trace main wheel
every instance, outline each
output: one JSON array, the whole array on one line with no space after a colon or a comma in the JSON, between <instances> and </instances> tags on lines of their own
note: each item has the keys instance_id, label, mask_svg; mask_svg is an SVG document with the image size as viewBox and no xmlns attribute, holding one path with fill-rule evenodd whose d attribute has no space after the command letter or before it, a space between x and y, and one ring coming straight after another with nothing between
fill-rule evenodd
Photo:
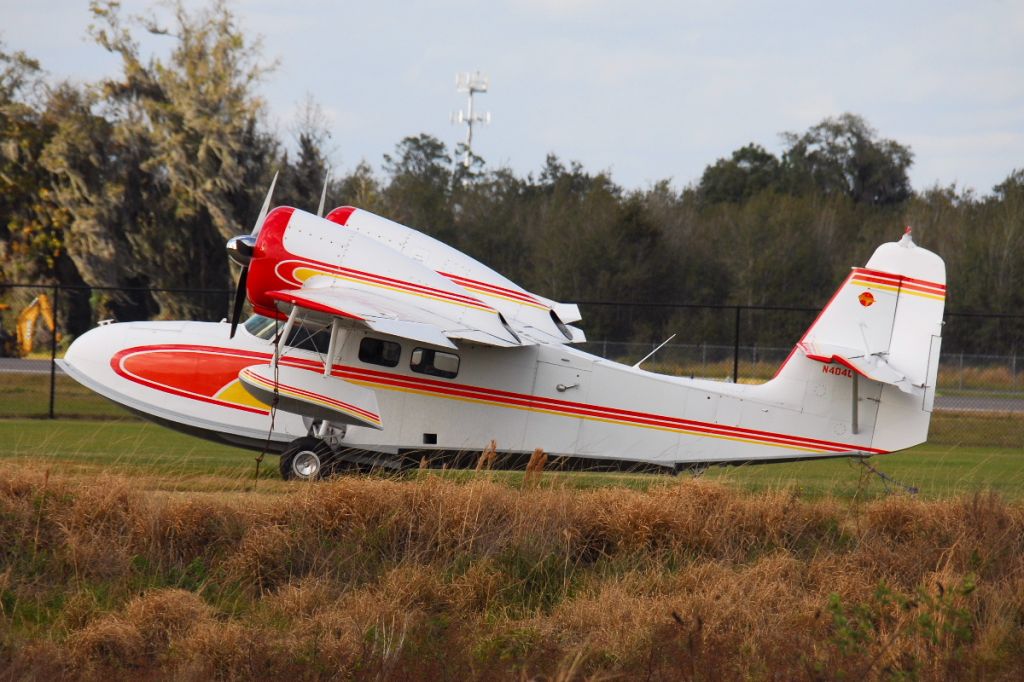
<instances>
[{"instance_id":1,"label":"main wheel","mask_svg":"<svg viewBox=\"0 0 1024 682\"><path fill-rule=\"evenodd\" d=\"M287 450L281 454L279 466L281 475L284 480L302 480L307 481L316 480L328 475L333 467L334 453L331 447L322 440L311 437L301 437L292 442Z\"/></svg>"}]
</instances>

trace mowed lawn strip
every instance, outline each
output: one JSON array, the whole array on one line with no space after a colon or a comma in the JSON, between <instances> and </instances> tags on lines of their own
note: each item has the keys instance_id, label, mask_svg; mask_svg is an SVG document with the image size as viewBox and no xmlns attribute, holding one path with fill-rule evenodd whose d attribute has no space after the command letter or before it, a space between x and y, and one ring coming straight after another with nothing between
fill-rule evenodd
<instances>
[{"instance_id":1,"label":"mowed lawn strip","mask_svg":"<svg viewBox=\"0 0 1024 682\"><path fill-rule=\"evenodd\" d=\"M256 471L255 457L257 453L182 434L142 420L128 417L119 420L61 419L0 419L0 462L37 469L61 476L94 476L109 472L138 480L141 488L168 490L231 491L245 490L253 487ZM267 456L260 468L260 486L272 491L278 481L277 456Z\"/></svg>"},{"instance_id":2,"label":"mowed lawn strip","mask_svg":"<svg viewBox=\"0 0 1024 682\"><path fill-rule=\"evenodd\" d=\"M0 461L50 471L56 475L89 476L110 472L139 479L142 488L178 491L246 491L254 486L257 453L185 435L138 419L11 419L0 419ZM887 483L851 458L772 464L710 467L701 475L746 490L796 489L806 496L879 497L904 485L918 488L923 498L941 498L991 489L1009 499L1024 499L1024 455L1018 448L969 445L927 444L899 453L873 457L867 462L896 481ZM673 477L662 475L546 472L541 485L586 488L617 486L641 489L673 483ZM517 486L523 477L517 472L412 472L405 476L442 476L455 480L475 480L482 475ZM289 484L277 481L277 456L268 455L260 466L258 488L269 493L286 490Z\"/></svg>"},{"instance_id":3,"label":"mowed lawn strip","mask_svg":"<svg viewBox=\"0 0 1024 682\"><path fill-rule=\"evenodd\" d=\"M0 417L32 416L48 416L50 407L50 373L0 372ZM123 407L97 394L66 375L58 373L55 380L54 409L57 416L122 418L131 415Z\"/></svg>"}]
</instances>

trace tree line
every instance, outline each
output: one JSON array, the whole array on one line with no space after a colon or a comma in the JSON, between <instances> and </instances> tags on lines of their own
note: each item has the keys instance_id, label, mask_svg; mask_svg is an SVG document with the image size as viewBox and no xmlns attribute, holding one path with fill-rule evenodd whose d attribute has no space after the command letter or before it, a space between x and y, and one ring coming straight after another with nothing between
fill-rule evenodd
<instances>
[{"instance_id":1,"label":"tree line","mask_svg":"<svg viewBox=\"0 0 1024 682\"><path fill-rule=\"evenodd\" d=\"M473 156L468 168L455 160L462 152L425 133L404 138L376 167L365 161L331 179L327 203L359 206L429 233L488 264L532 291L560 300L821 307L852 265L862 265L879 243L896 239L911 224L916 241L945 258L950 283L947 310L1019 313L1024 299L1024 167L984 194L953 186L913 190L907 175L914 159L910 147L882 137L858 115L845 113L800 132L783 133L780 155L753 142L708 165L699 180L679 191L668 179L640 189L621 187L611 176L549 154L536 173L521 175ZM93 83L53 82L32 56L0 49L0 281L89 286L61 307L65 328L80 333L101 317L218 319L225 313L224 297L179 291L185 289L227 290L233 278L223 247L229 237L249 231L273 173L282 171L274 202L315 210L327 170L330 131L311 100L295 130L293 150L270 128L258 85L270 68L223 1L217 0L198 12L176 4L163 19L125 17L114 2L93 2L92 40L121 61L118 75ZM733 322L725 316L669 307L586 307L584 325L591 338L651 340L682 330L693 340L723 337ZM946 347L972 352L1013 353L1024 338L1021 319L958 319L946 329ZM791 344L805 322L782 314L760 315L744 340L777 345ZM143 55L138 39L145 31L163 37L172 47L165 57ZM16 289L0 293L16 300Z\"/></svg>"}]
</instances>

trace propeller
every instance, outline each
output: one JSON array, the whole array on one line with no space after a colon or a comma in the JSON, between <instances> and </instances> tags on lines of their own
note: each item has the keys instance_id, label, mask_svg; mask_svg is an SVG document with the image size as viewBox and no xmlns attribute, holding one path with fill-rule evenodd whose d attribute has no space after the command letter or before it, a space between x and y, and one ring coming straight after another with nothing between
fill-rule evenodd
<instances>
[{"instance_id":1,"label":"propeller","mask_svg":"<svg viewBox=\"0 0 1024 682\"><path fill-rule=\"evenodd\" d=\"M322 218L324 213L325 206L326 194L330 177L330 169L328 168L325 174L325 178L317 213L317 216Z\"/></svg>"},{"instance_id":2,"label":"propeller","mask_svg":"<svg viewBox=\"0 0 1024 682\"><path fill-rule=\"evenodd\" d=\"M231 318L230 338L234 338L246 298L246 286L248 270L256 245L260 231L267 216L278 176L276 171L253 229L250 234L233 237L227 243L226 248L229 259L242 268L236 288Z\"/></svg>"}]
</instances>

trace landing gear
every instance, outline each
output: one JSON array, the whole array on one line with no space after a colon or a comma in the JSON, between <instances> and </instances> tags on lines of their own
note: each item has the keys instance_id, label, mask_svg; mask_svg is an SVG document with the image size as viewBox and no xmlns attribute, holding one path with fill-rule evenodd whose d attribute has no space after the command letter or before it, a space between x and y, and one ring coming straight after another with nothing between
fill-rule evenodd
<instances>
[{"instance_id":1,"label":"landing gear","mask_svg":"<svg viewBox=\"0 0 1024 682\"><path fill-rule=\"evenodd\" d=\"M292 442L288 449L281 454L279 467L282 478L286 480L294 480L311 481L326 477L331 474L334 467L336 457L333 448L322 440L314 437L301 437Z\"/></svg>"}]
</instances>

